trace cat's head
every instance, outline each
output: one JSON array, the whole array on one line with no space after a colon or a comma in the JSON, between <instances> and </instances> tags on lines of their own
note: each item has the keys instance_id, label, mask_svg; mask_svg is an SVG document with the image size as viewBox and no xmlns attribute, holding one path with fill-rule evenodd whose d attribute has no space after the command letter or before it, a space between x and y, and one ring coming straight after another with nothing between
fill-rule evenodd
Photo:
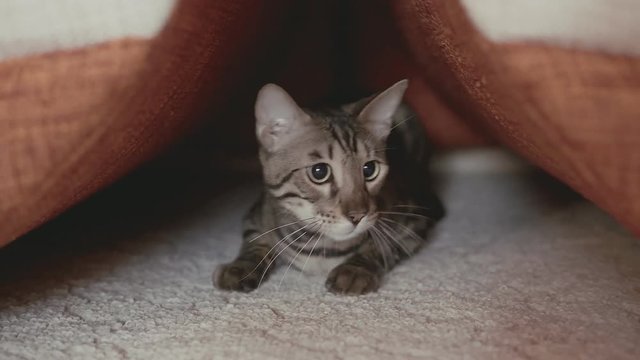
<instances>
[{"instance_id":1,"label":"cat's head","mask_svg":"<svg viewBox=\"0 0 640 360\"><path fill-rule=\"evenodd\" d=\"M282 206L300 220L308 221L310 230L319 230L336 240L346 240L361 234L374 224L377 219L376 198L385 180L388 170L385 156L386 140L391 130L393 116L401 102L408 84L408 80L402 80L376 96L327 112L316 112L303 109L279 86L272 84L266 85L259 91L255 107L257 137L260 144L260 156L266 188Z\"/></svg>"}]
</instances>

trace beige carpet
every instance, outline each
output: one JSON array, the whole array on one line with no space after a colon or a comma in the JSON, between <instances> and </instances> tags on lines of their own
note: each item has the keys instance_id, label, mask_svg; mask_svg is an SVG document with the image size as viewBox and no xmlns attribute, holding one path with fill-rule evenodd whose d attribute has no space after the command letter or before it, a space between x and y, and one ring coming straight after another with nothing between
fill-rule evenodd
<instances>
[{"instance_id":1,"label":"beige carpet","mask_svg":"<svg viewBox=\"0 0 640 360\"><path fill-rule=\"evenodd\" d=\"M516 166L478 166L482 157L460 155L439 163L442 193L450 214L438 227L428 248L395 270L378 293L363 297L338 297L325 292L323 278L303 277L295 271L278 271L265 286L250 295L219 292L211 287L210 274L215 265L233 257L239 244L239 217L258 191L255 181L229 181L212 189L213 177L197 173L181 174L179 180L157 180L159 171L134 176L129 184L119 185L0 253L0 359L138 359L580 359L640 359L640 243L612 221L610 217L547 178Z\"/></svg>"}]
</instances>

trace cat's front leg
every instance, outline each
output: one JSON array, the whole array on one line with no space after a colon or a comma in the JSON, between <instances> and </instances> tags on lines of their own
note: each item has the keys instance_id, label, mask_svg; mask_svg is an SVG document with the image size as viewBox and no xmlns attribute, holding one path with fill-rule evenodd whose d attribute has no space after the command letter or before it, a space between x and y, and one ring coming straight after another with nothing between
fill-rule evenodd
<instances>
[{"instance_id":1,"label":"cat's front leg","mask_svg":"<svg viewBox=\"0 0 640 360\"><path fill-rule=\"evenodd\" d=\"M411 256L421 247L425 240L424 236L417 235L426 232L424 226L414 226L407 224L412 227L402 226L411 233L401 233L386 225L380 224L380 230L374 230L375 238L371 237L371 233L367 234L368 237L356 253L331 271L325 283L327 289L332 293L350 295L360 295L375 291L380 287L383 277L401 261Z\"/></svg>"},{"instance_id":2,"label":"cat's front leg","mask_svg":"<svg viewBox=\"0 0 640 360\"><path fill-rule=\"evenodd\" d=\"M388 271L390 259L383 259L383 254L375 246L371 241L367 241L358 251L344 262L333 269L330 273L325 283L326 289L335 294L354 295L361 295L376 291L380 287L384 274Z\"/></svg>"},{"instance_id":3,"label":"cat's front leg","mask_svg":"<svg viewBox=\"0 0 640 360\"><path fill-rule=\"evenodd\" d=\"M213 274L213 281L215 286L220 289L225 290L248 292L254 290L264 281L268 278L270 273L275 268L273 258L275 255L268 244L245 242L238 257L231 263L220 265Z\"/></svg>"}]
</instances>

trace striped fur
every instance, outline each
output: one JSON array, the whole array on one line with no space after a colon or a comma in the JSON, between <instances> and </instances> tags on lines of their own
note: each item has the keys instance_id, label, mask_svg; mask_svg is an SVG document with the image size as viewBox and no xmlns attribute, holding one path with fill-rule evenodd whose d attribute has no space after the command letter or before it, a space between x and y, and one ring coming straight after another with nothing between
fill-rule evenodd
<instances>
[{"instance_id":1,"label":"striped fur","mask_svg":"<svg viewBox=\"0 0 640 360\"><path fill-rule=\"evenodd\" d=\"M260 94L256 108L258 138L262 146L260 153L264 177L264 192L244 219L243 246L236 260L218 268L214 276L214 284L221 289L247 291L257 288L279 264L306 272L329 272L326 287L334 293L361 294L377 290L384 275L399 262L415 253L424 242L429 228L443 216L443 208L431 190L427 171L429 151L422 129L409 109L399 103L407 83L398 84L377 96L336 109L320 111L302 110L278 87L269 107L260 104ZM319 163L329 164L332 173L326 183L318 184L312 181L309 169ZM378 176L368 182L363 173L363 164L374 160L379 168ZM272 108L280 109L277 113L259 111Z\"/></svg>"}]
</instances>

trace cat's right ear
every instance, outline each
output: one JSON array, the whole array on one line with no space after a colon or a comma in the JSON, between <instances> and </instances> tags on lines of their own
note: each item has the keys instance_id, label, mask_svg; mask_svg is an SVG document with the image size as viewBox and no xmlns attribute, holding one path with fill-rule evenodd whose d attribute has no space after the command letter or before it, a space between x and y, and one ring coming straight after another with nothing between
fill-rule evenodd
<instances>
[{"instance_id":1,"label":"cat's right ear","mask_svg":"<svg viewBox=\"0 0 640 360\"><path fill-rule=\"evenodd\" d=\"M380 140L385 140L392 128L393 117L401 103L405 92L408 86L408 80L404 79L396 83L373 98L360 112L357 119L372 135Z\"/></svg>"},{"instance_id":2,"label":"cat's right ear","mask_svg":"<svg viewBox=\"0 0 640 360\"><path fill-rule=\"evenodd\" d=\"M270 152L275 151L289 139L293 136L298 125L309 116L301 109L287 92L279 86L274 84L266 84L258 93L255 105L256 129L256 134L259 141L263 148Z\"/></svg>"}]
</instances>

